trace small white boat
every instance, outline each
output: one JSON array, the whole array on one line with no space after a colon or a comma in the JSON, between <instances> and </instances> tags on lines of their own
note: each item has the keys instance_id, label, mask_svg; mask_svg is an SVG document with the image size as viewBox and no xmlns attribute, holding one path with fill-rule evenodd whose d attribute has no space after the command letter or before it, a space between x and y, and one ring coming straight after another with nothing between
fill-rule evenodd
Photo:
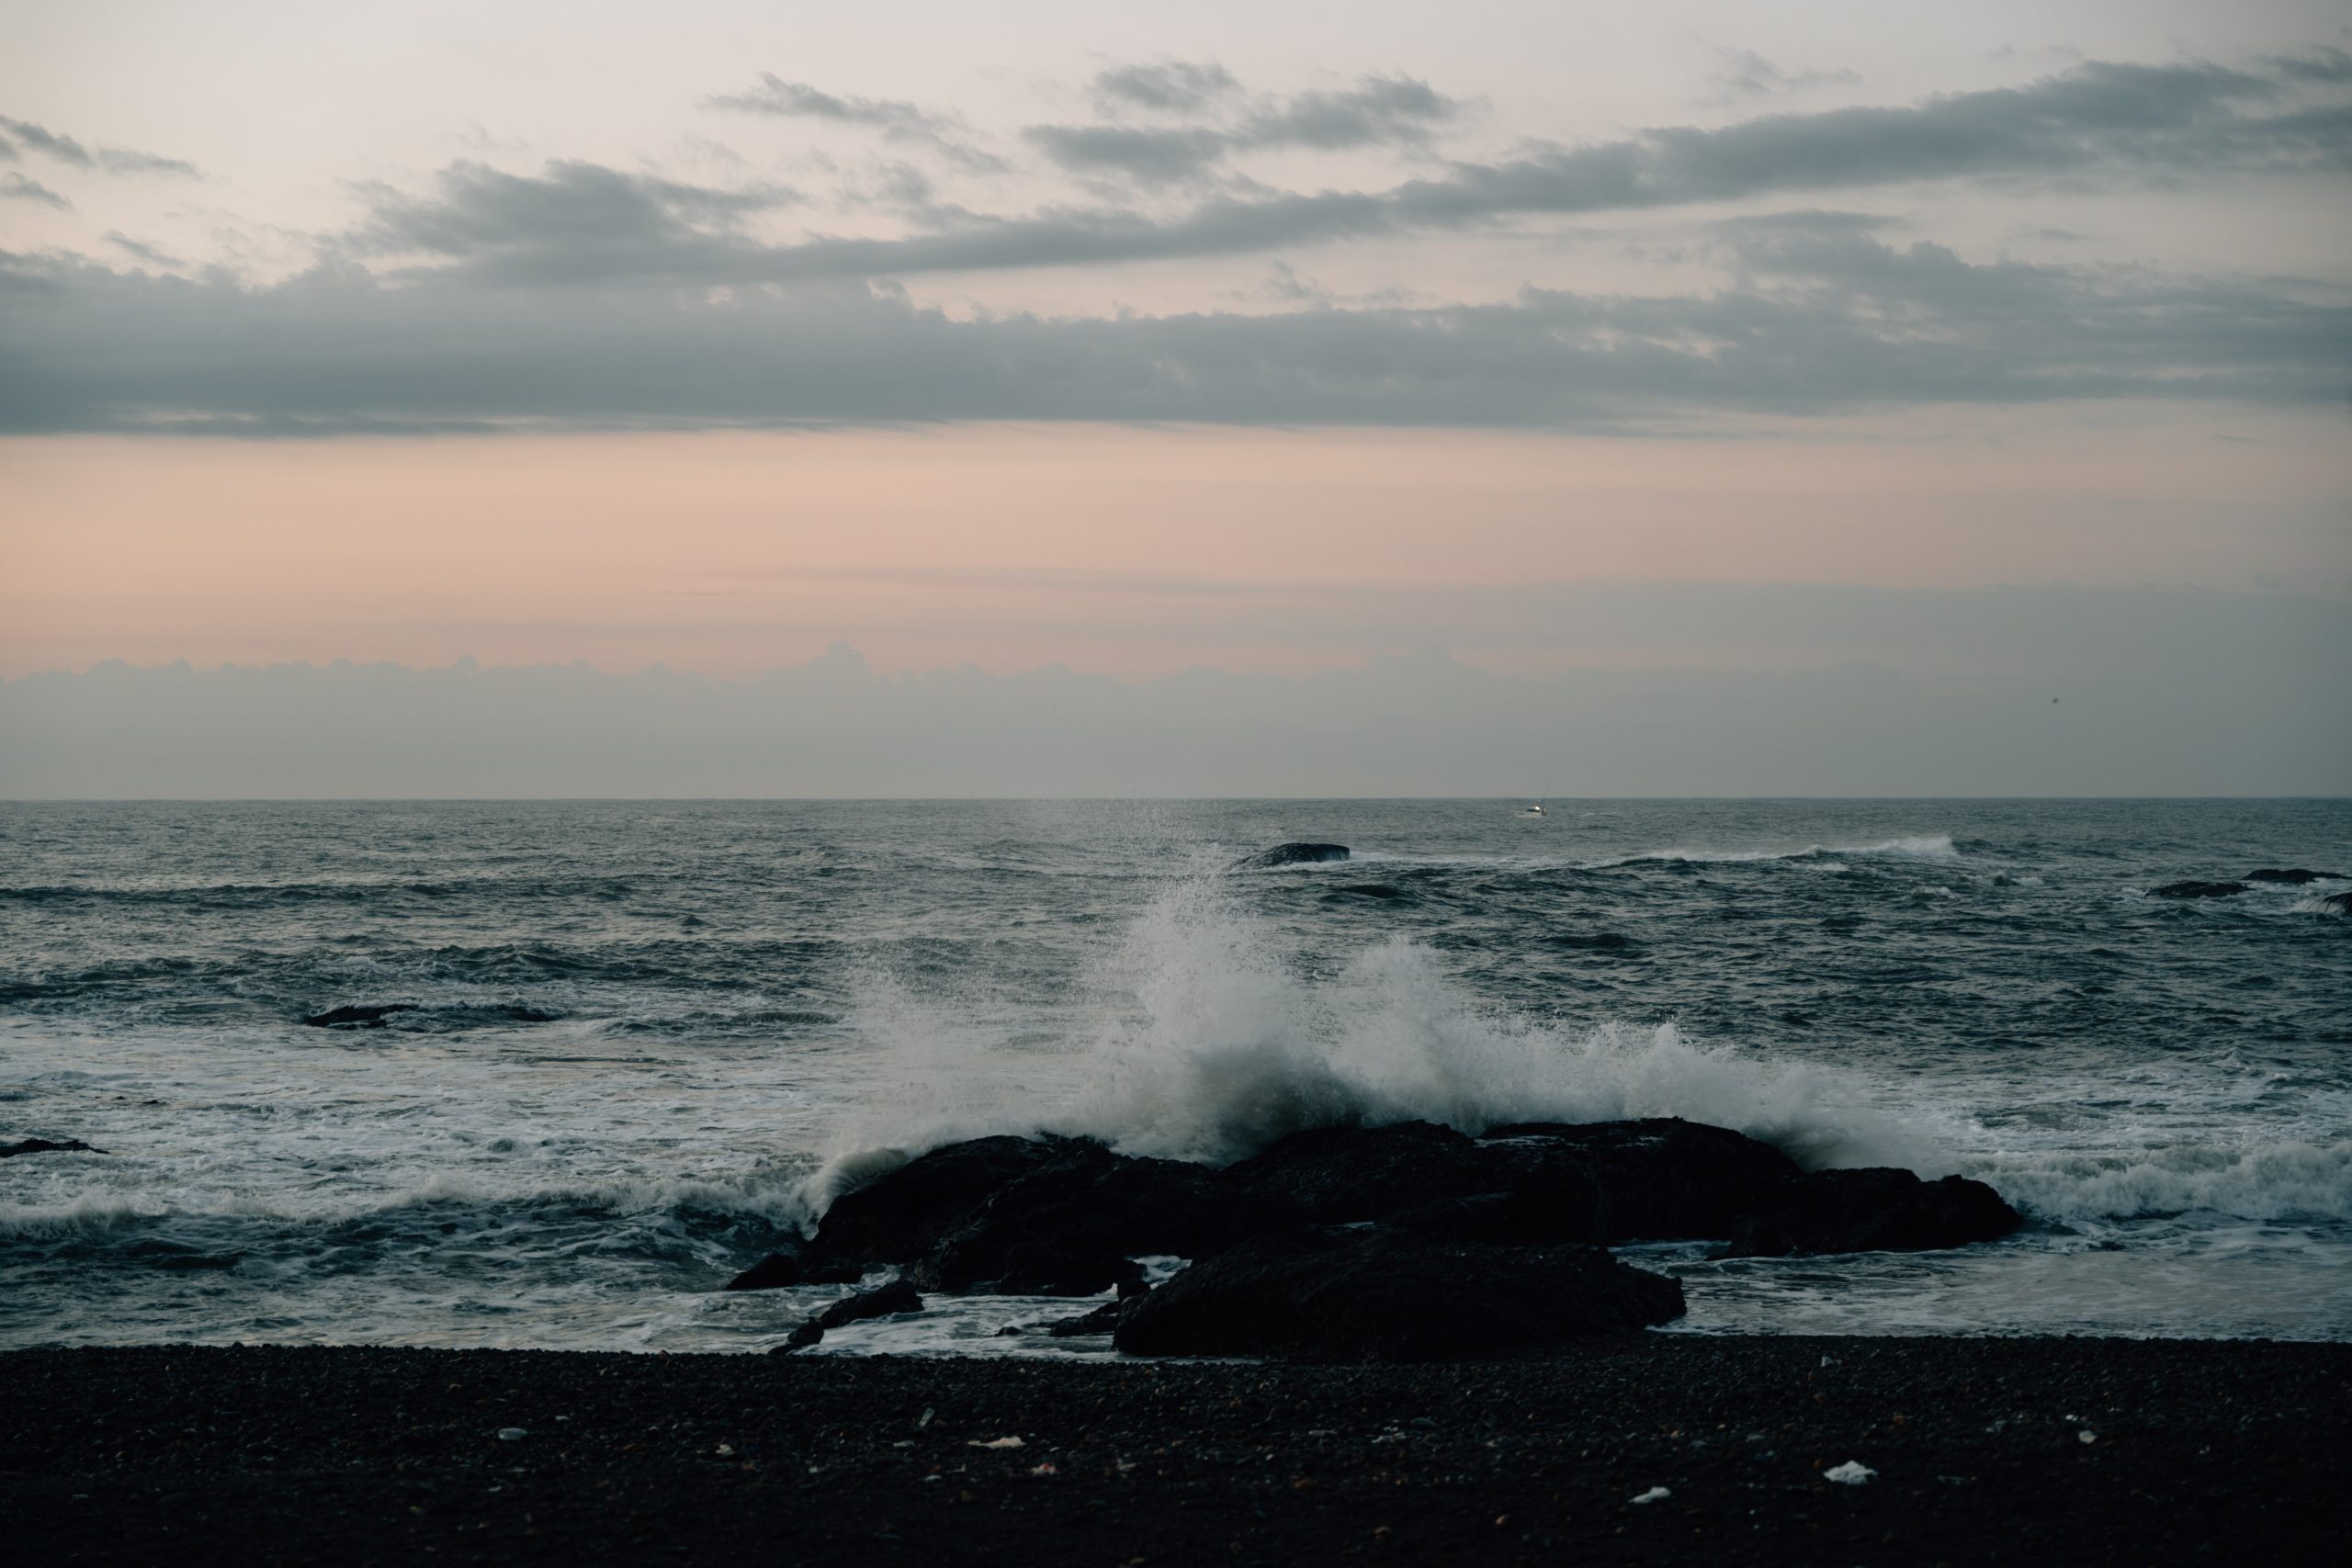
<instances>
[{"instance_id":1,"label":"small white boat","mask_svg":"<svg viewBox=\"0 0 2352 1568\"><path fill-rule=\"evenodd\" d=\"M1544 818L1549 816L1545 806L1542 804L1534 804L1527 807L1516 814L1522 818Z\"/></svg>"}]
</instances>

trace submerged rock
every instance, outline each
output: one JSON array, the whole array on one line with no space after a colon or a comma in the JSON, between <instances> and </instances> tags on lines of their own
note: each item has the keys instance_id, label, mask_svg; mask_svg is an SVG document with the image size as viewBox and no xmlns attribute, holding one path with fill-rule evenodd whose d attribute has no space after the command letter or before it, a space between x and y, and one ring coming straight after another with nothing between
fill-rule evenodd
<instances>
[{"instance_id":1,"label":"submerged rock","mask_svg":"<svg viewBox=\"0 0 2352 1568\"><path fill-rule=\"evenodd\" d=\"M2315 881L2346 880L2338 874L2299 868L2283 869L2265 868L2245 874L2244 881L2303 886Z\"/></svg>"},{"instance_id":2,"label":"submerged rock","mask_svg":"<svg viewBox=\"0 0 2352 1568\"><path fill-rule=\"evenodd\" d=\"M1348 846L1332 843L1301 841L1282 844L1243 858L1236 863L1235 869L1264 869L1294 864L1341 862L1351 859L1351 852Z\"/></svg>"},{"instance_id":3,"label":"submerged rock","mask_svg":"<svg viewBox=\"0 0 2352 1568\"><path fill-rule=\"evenodd\" d=\"M386 1028L385 1020L391 1015L420 1010L418 1004L394 1003L382 1004L343 1005L303 1018L301 1021L307 1026L325 1028Z\"/></svg>"},{"instance_id":4,"label":"submerged rock","mask_svg":"<svg viewBox=\"0 0 2352 1568\"><path fill-rule=\"evenodd\" d=\"M107 1152L78 1140L53 1141L39 1138L28 1138L14 1144L0 1145L0 1159L43 1153L64 1152L83 1152L104 1154Z\"/></svg>"},{"instance_id":5,"label":"submerged rock","mask_svg":"<svg viewBox=\"0 0 2352 1568\"><path fill-rule=\"evenodd\" d=\"M2172 899L2205 898L2233 896L2247 891L2246 884L2232 881L2211 882L2191 879L2151 888L2147 897Z\"/></svg>"},{"instance_id":6,"label":"submerged rock","mask_svg":"<svg viewBox=\"0 0 2352 1568\"><path fill-rule=\"evenodd\" d=\"M2022 1225L2022 1217L1988 1185L1955 1175L1927 1182L1910 1171L1885 1168L1814 1171L1783 1190L1739 1224L1717 1257L1765 1257L1889 1250L1939 1250L1998 1239Z\"/></svg>"},{"instance_id":7,"label":"submerged rock","mask_svg":"<svg viewBox=\"0 0 2352 1568\"><path fill-rule=\"evenodd\" d=\"M1603 1333L1624 1332L1671 1320L1685 1310L1679 1283L1625 1266L1600 1250L1583 1247L1507 1247L1442 1240L1395 1231L1335 1231L1293 1226L1271 1230L1215 1258L1196 1263L1125 1308L1115 1325L1114 1345L1125 1352L1159 1355L1293 1354L1353 1359L1420 1359L1510 1348Z\"/></svg>"}]
</instances>

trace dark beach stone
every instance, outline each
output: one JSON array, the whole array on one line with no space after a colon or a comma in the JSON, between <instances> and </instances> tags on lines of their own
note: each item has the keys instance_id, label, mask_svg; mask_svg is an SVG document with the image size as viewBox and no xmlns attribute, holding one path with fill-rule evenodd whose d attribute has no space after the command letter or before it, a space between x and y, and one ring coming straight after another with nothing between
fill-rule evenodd
<instances>
[{"instance_id":1,"label":"dark beach stone","mask_svg":"<svg viewBox=\"0 0 2352 1568\"><path fill-rule=\"evenodd\" d=\"M2021 1225L2023 1218L1988 1185L1955 1175L1926 1182L1910 1171L1885 1168L1814 1171L1788 1187L1739 1224L1717 1257L1767 1257L1886 1250L1937 1250L1997 1239Z\"/></svg>"},{"instance_id":2,"label":"dark beach stone","mask_svg":"<svg viewBox=\"0 0 2352 1568\"><path fill-rule=\"evenodd\" d=\"M2248 890L2244 883L2228 881L2211 882L2191 879L2154 887L2149 890L2148 897L2173 899L2185 899L2230 897Z\"/></svg>"},{"instance_id":3,"label":"dark beach stone","mask_svg":"<svg viewBox=\"0 0 2352 1568\"><path fill-rule=\"evenodd\" d=\"M1289 842L1247 856L1236 863L1236 869L1271 868L1295 864L1349 861L1351 852L1348 846L1324 842Z\"/></svg>"},{"instance_id":4,"label":"dark beach stone","mask_svg":"<svg viewBox=\"0 0 2352 1568\"><path fill-rule=\"evenodd\" d=\"M85 1152L101 1154L107 1152L78 1140L53 1141L39 1138L28 1138L14 1144L0 1145L0 1159L43 1153L66 1152Z\"/></svg>"},{"instance_id":5,"label":"dark beach stone","mask_svg":"<svg viewBox=\"0 0 2352 1568\"><path fill-rule=\"evenodd\" d=\"M860 1262L908 1262L924 1255L969 1219L1000 1190L1056 1156L1061 1140L996 1136L945 1145L919 1156L835 1199L823 1216L817 1234L817 1249L828 1258Z\"/></svg>"},{"instance_id":6,"label":"dark beach stone","mask_svg":"<svg viewBox=\"0 0 2352 1568\"><path fill-rule=\"evenodd\" d=\"M1580 1182L1590 1193L1591 1221L1586 1239L1604 1243L1724 1236L1765 1197L1802 1176L1796 1162L1768 1144L1731 1130L1672 1117L1582 1124L1518 1123L1489 1129L1481 1146L1509 1156L1518 1166L1513 1189L1566 1196Z\"/></svg>"},{"instance_id":7,"label":"dark beach stone","mask_svg":"<svg viewBox=\"0 0 2352 1568\"><path fill-rule=\"evenodd\" d=\"M396 1003L339 1006L301 1019L306 1026L326 1028L385 1028L385 1020L390 1015L419 1010L418 1004Z\"/></svg>"},{"instance_id":8,"label":"dark beach stone","mask_svg":"<svg viewBox=\"0 0 2352 1568\"><path fill-rule=\"evenodd\" d=\"M1639 1328L1671 1320L1684 1310L1679 1283L1632 1269L1594 1248L1500 1247L1434 1239L1394 1231L1334 1231L1294 1226L1273 1229L1216 1258L1196 1263L1127 1307L1119 1317L1114 1342L1124 1352L1158 1355L1293 1355L1347 1359L1418 1359L1491 1351Z\"/></svg>"},{"instance_id":9,"label":"dark beach stone","mask_svg":"<svg viewBox=\"0 0 2352 1568\"><path fill-rule=\"evenodd\" d=\"M856 1283L864 1271L858 1264L819 1258L813 1259L795 1251L771 1254L722 1286L725 1291L753 1291L819 1284Z\"/></svg>"},{"instance_id":10,"label":"dark beach stone","mask_svg":"<svg viewBox=\"0 0 2352 1568\"><path fill-rule=\"evenodd\" d=\"M2299 868L2283 869L2267 868L2256 870L2244 874L2244 881L2301 886L2320 880L2346 880L2338 874Z\"/></svg>"}]
</instances>

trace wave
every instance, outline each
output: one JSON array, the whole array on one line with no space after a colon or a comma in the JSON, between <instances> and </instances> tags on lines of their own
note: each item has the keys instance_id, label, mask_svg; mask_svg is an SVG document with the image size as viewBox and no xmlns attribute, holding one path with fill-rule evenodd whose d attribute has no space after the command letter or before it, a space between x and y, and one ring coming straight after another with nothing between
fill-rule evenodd
<instances>
[{"instance_id":1,"label":"wave","mask_svg":"<svg viewBox=\"0 0 2352 1568\"><path fill-rule=\"evenodd\" d=\"M1302 976L1279 961L1276 943L1208 877L1163 890L1087 985L1098 1006L1091 1030L1053 1066L1060 1103L1041 1102L1048 1073L1015 1069L997 1052L974 1048L959 1021L969 1018L969 998L933 1003L886 975L870 976L852 1021L876 1047L876 1077L893 1081L851 1127L812 1190L814 1206L910 1154L966 1136L1040 1131L1091 1136L1129 1153L1227 1164L1305 1128L1428 1120L1474 1134L1508 1122L1675 1116L1735 1128L1779 1145L1807 1167L1889 1163L1940 1171L1958 1168L1937 1140L1875 1106L1861 1084L1813 1065L1763 1063L1734 1048L1694 1041L1673 1025L1604 1021L1576 1027L1480 1007L1448 976L1434 951L1404 938L1364 948L1327 976Z\"/></svg>"},{"instance_id":2,"label":"wave","mask_svg":"<svg viewBox=\"0 0 2352 1568\"><path fill-rule=\"evenodd\" d=\"M2287 1141L2252 1150L2188 1145L2137 1156L2075 1156L2054 1160L2019 1156L1996 1157L1977 1172L2019 1206L2049 1219L2084 1221L2121 1220L2202 1212L2251 1221L2311 1223L2352 1220L2352 1141L2327 1142Z\"/></svg>"},{"instance_id":3,"label":"wave","mask_svg":"<svg viewBox=\"0 0 2352 1568\"><path fill-rule=\"evenodd\" d=\"M1962 859L1951 836L1940 834L1903 838L1868 844L1814 844L1800 848L1723 849L1678 848L1646 851L1588 863L1593 869L1651 863L1739 863L1782 861L1804 861L1838 855L1943 863Z\"/></svg>"},{"instance_id":4,"label":"wave","mask_svg":"<svg viewBox=\"0 0 2352 1568\"><path fill-rule=\"evenodd\" d=\"M355 1201L307 1203L232 1190L110 1189L80 1191L56 1201L0 1203L0 1237L50 1240L95 1237L188 1222L259 1222L277 1232L288 1228L313 1233L355 1226L403 1231L413 1226L440 1240L449 1221L463 1215L480 1228L501 1227L520 1213L541 1227L560 1217L604 1223L621 1216L661 1222L707 1215L721 1221L748 1220L778 1229L802 1228L811 1217L805 1202L808 1163L789 1161L729 1178L592 1179L507 1184L475 1174L439 1174L401 1189Z\"/></svg>"}]
</instances>

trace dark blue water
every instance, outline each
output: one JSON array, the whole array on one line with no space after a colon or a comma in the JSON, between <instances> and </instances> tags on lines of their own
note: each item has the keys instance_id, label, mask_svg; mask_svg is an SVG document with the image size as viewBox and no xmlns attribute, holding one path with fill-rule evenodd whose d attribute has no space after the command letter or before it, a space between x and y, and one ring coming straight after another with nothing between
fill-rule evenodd
<instances>
[{"instance_id":1,"label":"dark blue water","mask_svg":"<svg viewBox=\"0 0 2352 1568\"><path fill-rule=\"evenodd\" d=\"M756 1348L787 1330L806 1303L708 1290L807 1214L806 1182L830 1157L1008 1126L1089 1131L1135 1149L1222 1159L1317 1120L1425 1116L1456 1122L1670 1112L1745 1127L1815 1163L1897 1163L1992 1179L2037 1222L2013 1242L1932 1258L1707 1265L1688 1248L1652 1257L1687 1278L1693 1329L2043 1331L2352 1337L2352 931L2314 884L2185 902L2146 897L2153 886L2277 866L2352 871L2352 807L2343 803L1557 803L1540 819L1501 803L21 805L0 807L0 1136L80 1137L112 1152L0 1162L0 1343L256 1338ZM985 1302L842 1343L978 1347L1011 1309ZM1350 843L1349 863L1235 874L1236 856L1294 838ZM388 1009L371 1028L305 1025L334 1007Z\"/></svg>"}]
</instances>

